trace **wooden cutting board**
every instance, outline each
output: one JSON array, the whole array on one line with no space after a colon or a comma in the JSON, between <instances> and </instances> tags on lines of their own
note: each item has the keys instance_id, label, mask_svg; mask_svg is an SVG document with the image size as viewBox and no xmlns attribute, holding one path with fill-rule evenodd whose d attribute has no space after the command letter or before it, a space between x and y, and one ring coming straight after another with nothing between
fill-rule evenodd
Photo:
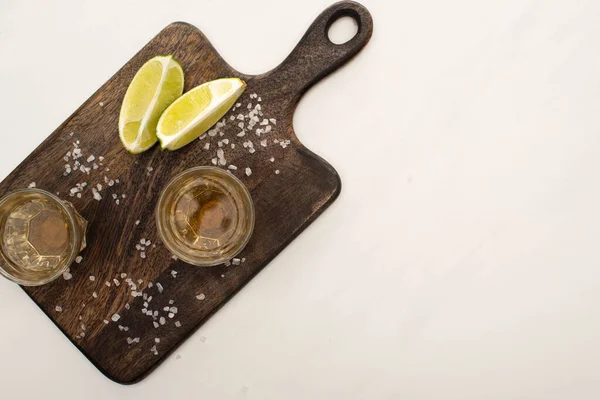
<instances>
[{"instance_id":1,"label":"wooden cutting board","mask_svg":"<svg viewBox=\"0 0 600 400\"><path fill-rule=\"evenodd\" d=\"M145 377L261 270L337 198L341 187L339 176L329 164L302 145L294 133L293 116L298 100L310 87L348 61L366 45L372 35L372 20L368 11L358 3L344 1L335 4L320 14L289 57L278 67L266 74L251 76L240 73L227 64L198 29L186 23L174 23L165 28L54 132L0 184L0 195L36 183L37 187L50 191L71 202L90 224L82 262L72 266L68 274L51 284L24 290L85 356L110 379L125 384L138 382ZM218 148L224 149L227 166L234 165L239 169L231 171L250 188L256 209L256 229L250 242L234 264L207 268L193 267L174 259L157 238L153 213L159 193L169 179L188 168L200 165L212 165ZM136 157L125 151L119 140L117 125L122 98L136 71L151 57L172 54L181 62L186 75L186 91L204 82L223 77L240 77L247 82L248 88L235 110L231 111L212 134L176 152L164 152L156 148ZM341 16L352 16L358 23L358 34L346 44L336 45L328 40L328 28ZM259 116L259 123L242 137L239 124L249 122L249 115ZM94 199L92 188L99 186L102 200Z\"/></svg>"}]
</instances>

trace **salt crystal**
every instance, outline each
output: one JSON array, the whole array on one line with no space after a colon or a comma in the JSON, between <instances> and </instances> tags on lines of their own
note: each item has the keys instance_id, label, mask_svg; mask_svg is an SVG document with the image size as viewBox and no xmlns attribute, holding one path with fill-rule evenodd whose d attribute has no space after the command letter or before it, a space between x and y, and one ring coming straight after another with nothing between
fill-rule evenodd
<instances>
[{"instance_id":1,"label":"salt crystal","mask_svg":"<svg viewBox=\"0 0 600 400\"><path fill-rule=\"evenodd\" d=\"M237 136L238 137L244 137L246 133L245 131L242 131L238 133Z\"/></svg>"},{"instance_id":2,"label":"salt crystal","mask_svg":"<svg viewBox=\"0 0 600 400\"><path fill-rule=\"evenodd\" d=\"M145 252L141 252L140 255L141 258L144 259L146 258L146 256Z\"/></svg>"},{"instance_id":3,"label":"salt crystal","mask_svg":"<svg viewBox=\"0 0 600 400\"><path fill-rule=\"evenodd\" d=\"M243 121L244 119L244 115L242 114L238 114L237 119Z\"/></svg>"},{"instance_id":4,"label":"salt crystal","mask_svg":"<svg viewBox=\"0 0 600 400\"><path fill-rule=\"evenodd\" d=\"M242 258L241 262L244 263L246 260L246 258Z\"/></svg>"},{"instance_id":5,"label":"salt crystal","mask_svg":"<svg viewBox=\"0 0 600 400\"><path fill-rule=\"evenodd\" d=\"M137 291L133 290L131 292L131 296L133 297L137 297L138 293Z\"/></svg>"},{"instance_id":6,"label":"salt crystal","mask_svg":"<svg viewBox=\"0 0 600 400\"><path fill-rule=\"evenodd\" d=\"M250 154L256 153L255 152L256 150L252 147L253 148L249 148L249 150L248 150Z\"/></svg>"},{"instance_id":7,"label":"salt crystal","mask_svg":"<svg viewBox=\"0 0 600 400\"><path fill-rule=\"evenodd\" d=\"M104 106L104 102L100 101L99 104L100 107L103 107Z\"/></svg>"},{"instance_id":8,"label":"salt crystal","mask_svg":"<svg viewBox=\"0 0 600 400\"><path fill-rule=\"evenodd\" d=\"M75 260L76 263L78 264L82 262L83 258L82 256L77 256Z\"/></svg>"},{"instance_id":9,"label":"salt crystal","mask_svg":"<svg viewBox=\"0 0 600 400\"><path fill-rule=\"evenodd\" d=\"M113 322L117 322L120 318L120 315L118 314L113 314L111 318L111 319Z\"/></svg>"},{"instance_id":10,"label":"salt crystal","mask_svg":"<svg viewBox=\"0 0 600 400\"><path fill-rule=\"evenodd\" d=\"M159 326L159 324L155 321L153 321L153 324L155 328L158 328Z\"/></svg>"},{"instance_id":11,"label":"salt crystal","mask_svg":"<svg viewBox=\"0 0 600 400\"><path fill-rule=\"evenodd\" d=\"M169 305L173 305L174 304L174 300L170 299L172 300L169 300L168 304L169 302Z\"/></svg>"},{"instance_id":12,"label":"salt crystal","mask_svg":"<svg viewBox=\"0 0 600 400\"><path fill-rule=\"evenodd\" d=\"M127 303L125 306L125 308L129 310L130 309L130 305Z\"/></svg>"},{"instance_id":13,"label":"salt crystal","mask_svg":"<svg viewBox=\"0 0 600 400\"><path fill-rule=\"evenodd\" d=\"M229 144L229 139L224 139L221 141L225 144Z\"/></svg>"},{"instance_id":14,"label":"salt crystal","mask_svg":"<svg viewBox=\"0 0 600 400\"><path fill-rule=\"evenodd\" d=\"M225 278L225 275L223 274L220 276L223 278Z\"/></svg>"},{"instance_id":15,"label":"salt crystal","mask_svg":"<svg viewBox=\"0 0 600 400\"><path fill-rule=\"evenodd\" d=\"M159 321L160 325L165 325L166 321L167 320L163 317L160 317Z\"/></svg>"},{"instance_id":16,"label":"salt crystal","mask_svg":"<svg viewBox=\"0 0 600 400\"><path fill-rule=\"evenodd\" d=\"M155 338L155 343L160 343L160 338Z\"/></svg>"},{"instance_id":17,"label":"salt crystal","mask_svg":"<svg viewBox=\"0 0 600 400\"><path fill-rule=\"evenodd\" d=\"M241 261L239 258L235 258L232 260L232 264L235 265L240 265Z\"/></svg>"},{"instance_id":18,"label":"salt crystal","mask_svg":"<svg viewBox=\"0 0 600 400\"><path fill-rule=\"evenodd\" d=\"M169 313L168 316L171 320L173 318L175 314L173 313Z\"/></svg>"},{"instance_id":19,"label":"salt crystal","mask_svg":"<svg viewBox=\"0 0 600 400\"><path fill-rule=\"evenodd\" d=\"M172 313L176 313L175 314L178 312L178 308L176 307L172 307L168 310Z\"/></svg>"},{"instance_id":20,"label":"salt crystal","mask_svg":"<svg viewBox=\"0 0 600 400\"><path fill-rule=\"evenodd\" d=\"M137 226L140 224L140 220L137 220L135 223L136 227Z\"/></svg>"},{"instance_id":21,"label":"salt crystal","mask_svg":"<svg viewBox=\"0 0 600 400\"><path fill-rule=\"evenodd\" d=\"M28 186L28 188L34 188L36 187L36 183L35 182L31 182Z\"/></svg>"},{"instance_id":22,"label":"salt crystal","mask_svg":"<svg viewBox=\"0 0 600 400\"><path fill-rule=\"evenodd\" d=\"M133 343L133 339L131 337L127 337L126 340L129 345L131 345Z\"/></svg>"},{"instance_id":23,"label":"salt crystal","mask_svg":"<svg viewBox=\"0 0 600 400\"><path fill-rule=\"evenodd\" d=\"M96 186L97 190L100 191L101 191L103 187L99 182Z\"/></svg>"},{"instance_id":24,"label":"salt crystal","mask_svg":"<svg viewBox=\"0 0 600 400\"><path fill-rule=\"evenodd\" d=\"M261 123L260 124L260 125L265 126L269 124L269 123L268 119L263 119Z\"/></svg>"},{"instance_id":25,"label":"salt crystal","mask_svg":"<svg viewBox=\"0 0 600 400\"><path fill-rule=\"evenodd\" d=\"M98 298L98 296L96 292L93 292L92 297L97 298Z\"/></svg>"},{"instance_id":26,"label":"salt crystal","mask_svg":"<svg viewBox=\"0 0 600 400\"><path fill-rule=\"evenodd\" d=\"M271 132L272 128L269 124L267 127L266 125L265 132L266 133L267 133Z\"/></svg>"},{"instance_id":27,"label":"salt crystal","mask_svg":"<svg viewBox=\"0 0 600 400\"><path fill-rule=\"evenodd\" d=\"M280 172L280 170L276 170L275 173L275 174L279 174Z\"/></svg>"},{"instance_id":28,"label":"salt crystal","mask_svg":"<svg viewBox=\"0 0 600 400\"><path fill-rule=\"evenodd\" d=\"M270 162L274 162L275 160L274 156L273 158L272 156L269 160Z\"/></svg>"},{"instance_id":29,"label":"salt crystal","mask_svg":"<svg viewBox=\"0 0 600 400\"><path fill-rule=\"evenodd\" d=\"M56 306L55 308L56 312L62 312L63 310L64 309L60 306Z\"/></svg>"},{"instance_id":30,"label":"salt crystal","mask_svg":"<svg viewBox=\"0 0 600 400\"><path fill-rule=\"evenodd\" d=\"M88 164L89 163L92 162L96 159L94 155L90 155L87 159Z\"/></svg>"},{"instance_id":31,"label":"salt crystal","mask_svg":"<svg viewBox=\"0 0 600 400\"><path fill-rule=\"evenodd\" d=\"M265 139L266 140L262 140L261 139L260 144L262 147L267 147L267 140Z\"/></svg>"},{"instance_id":32,"label":"salt crystal","mask_svg":"<svg viewBox=\"0 0 600 400\"><path fill-rule=\"evenodd\" d=\"M82 198L82 197L81 193L78 193L76 197L78 198Z\"/></svg>"},{"instance_id":33,"label":"salt crystal","mask_svg":"<svg viewBox=\"0 0 600 400\"><path fill-rule=\"evenodd\" d=\"M231 266L231 262L229 261L227 261L223 264L228 267Z\"/></svg>"},{"instance_id":34,"label":"salt crystal","mask_svg":"<svg viewBox=\"0 0 600 400\"><path fill-rule=\"evenodd\" d=\"M212 162L213 165L217 165L217 158L212 158L211 162Z\"/></svg>"},{"instance_id":35,"label":"salt crystal","mask_svg":"<svg viewBox=\"0 0 600 400\"><path fill-rule=\"evenodd\" d=\"M102 197L96 188L92 188L93 196L94 199L98 201L99 201L103 198Z\"/></svg>"},{"instance_id":36,"label":"salt crystal","mask_svg":"<svg viewBox=\"0 0 600 400\"><path fill-rule=\"evenodd\" d=\"M231 145L232 150L233 149L235 149L235 145L233 142Z\"/></svg>"},{"instance_id":37,"label":"salt crystal","mask_svg":"<svg viewBox=\"0 0 600 400\"><path fill-rule=\"evenodd\" d=\"M98 161L102 161L100 162L104 161L104 157L102 156L101 155L98 159L100 160Z\"/></svg>"},{"instance_id":38,"label":"salt crystal","mask_svg":"<svg viewBox=\"0 0 600 400\"><path fill-rule=\"evenodd\" d=\"M108 183L108 184L110 187L114 186L115 183L114 180L111 179ZM117 195L113 195L113 199L114 197L115 196Z\"/></svg>"},{"instance_id":39,"label":"salt crystal","mask_svg":"<svg viewBox=\"0 0 600 400\"><path fill-rule=\"evenodd\" d=\"M114 277L113 281L116 287L117 285L117 287L120 286L120 282L115 278Z\"/></svg>"},{"instance_id":40,"label":"salt crystal","mask_svg":"<svg viewBox=\"0 0 600 400\"><path fill-rule=\"evenodd\" d=\"M124 200L126 198L126 194L122 194L121 196Z\"/></svg>"},{"instance_id":41,"label":"salt crystal","mask_svg":"<svg viewBox=\"0 0 600 400\"><path fill-rule=\"evenodd\" d=\"M163 312L164 311L168 312L170 307L166 306L163 308Z\"/></svg>"},{"instance_id":42,"label":"salt crystal","mask_svg":"<svg viewBox=\"0 0 600 400\"><path fill-rule=\"evenodd\" d=\"M108 325L109 323L109 321L105 319L104 321L103 319L103 323Z\"/></svg>"},{"instance_id":43,"label":"salt crystal","mask_svg":"<svg viewBox=\"0 0 600 400\"><path fill-rule=\"evenodd\" d=\"M176 321L175 324L176 327L181 327L181 325L180 321Z\"/></svg>"},{"instance_id":44,"label":"salt crystal","mask_svg":"<svg viewBox=\"0 0 600 400\"><path fill-rule=\"evenodd\" d=\"M197 295L196 298L201 301L204 300L205 300L206 297L204 293Z\"/></svg>"},{"instance_id":45,"label":"salt crystal","mask_svg":"<svg viewBox=\"0 0 600 400\"><path fill-rule=\"evenodd\" d=\"M246 175L249 176L252 174L252 171L248 166L245 170Z\"/></svg>"},{"instance_id":46,"label":"salt crystal","mask_svg":"<svg viewBox=\"0 0 600 400\"><path fill-rule=\"evenodd\" d=\"M152 288L153 287L153 283L151 281L148 285L148 288Z\"/></svg>"},{"instance_id":47,"label":"salt crystal","mask_svg":"<svg viewBox=\"0 0 600 400\"><path fill-rule=\"evenodd\" d=\"M127 274L125 273L121 273L120 276L123 280L124 279L127 277Z\"/></svg>"},{"instance_id":48,"label":"salt crystal","mask_svg":"<svg viewBox=\"0 0 600 400\"><path fill-rule=\"evenodd\" d=\"M159 283L157 281L156 285L158 289L159 293L163 293L163 286Z\"/></svg>"},{"instance_id":49,"label":"salt crystal","mask_svg":"<svg viewBox=\"0 0 600 400\"><path fill-rule=\"evenodd\" d=\"M111 283L107 281L106 280L105 285L108 287L112 286L111 285Z\"/></svg>"},{"instance_id":50,"label":"salt crystal","mask_svg":"<svg viewBox=\"0 0 600 400\"><path fill-rule=\"evenodd\" d=\"M229 165L228 168L231 170L237 170L237 166L233 165Z\"/></svg>"},{"instance_id":51,"label":"salt crystal","mask_svg":"<svg viewBox=\"0 0 600 400\"><path fill-rule=\"evenodd\" d=\"M67 269L63 274L64 281L65 280L70 280L72 278L72 274L71 274L69 269Z\"/></svg>"},{"instance_id":52,"label":"salt crystal","mask_svg":"<svg viewBox=\"0 0 600 400\"><path fill-rule=\"evenodd\" d=\"M239 122L237 126L241 129L245 128L244 127L244 122Z\"/></svg>"},{"instance_id":53,"label":"salt crystal","mask_svg":"<svg viewBox=\"0 0 600 400\"><path fill-rule=\"evenodd\" d=\"M235 116L231 115L233 116L230 116L230 120L233 121L235 120Z\"/></svg>"},{"instance_id":54,"label":"salt crystal","mask_svg":"<svg viewBox=\"0 0 600 400\"><path fill-rule=\"evenodd\" d=\"M175 278L176 278L177 274L177 271L173 270L171 272L172 277Z\"/></svg>"},{"instance_id":55,"label":"salt crystal","mask_svg":"<svg viewBox=\"0 0 600 400\"><path fill-rule=\"evenodd\" d=\"M209 150L210 148L210 144L208 141L204 146L203 148L206 150Z\"/></svg>"}]
</instances>

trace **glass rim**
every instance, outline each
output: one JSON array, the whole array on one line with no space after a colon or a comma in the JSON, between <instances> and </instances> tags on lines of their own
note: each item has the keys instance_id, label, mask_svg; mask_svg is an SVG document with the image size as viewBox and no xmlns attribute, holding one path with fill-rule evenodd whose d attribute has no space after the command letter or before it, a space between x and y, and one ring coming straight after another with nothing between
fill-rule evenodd
<instances>
[{"instance_id":1,"label":"glass rim","mask_svg":"<svg viewBox=\"0 0 600 400\"><path fill-rule=\"evenodd\" d=\"M39 194L50 198L67 216L69 225L73 227L73 232L71 244L71 251L64 266L48 277L42 280L33 282L33 281L21 279L14 276L4 269L2 260L6 261L10 264L17 265L3 256L0 262L0 274L6 278L22 286L40 286L46 284L55 280L63 274L72 264L80 251L78 244L81 240L81 234L77 228L77 221L71 209L65 205L64 201L55 195L45 190L36 188L26 188L9 192L0 199L0 208L8 201L16 196L26 194ZM0 245L0 252L3 252Z\"/></svg>"}]
</instances>

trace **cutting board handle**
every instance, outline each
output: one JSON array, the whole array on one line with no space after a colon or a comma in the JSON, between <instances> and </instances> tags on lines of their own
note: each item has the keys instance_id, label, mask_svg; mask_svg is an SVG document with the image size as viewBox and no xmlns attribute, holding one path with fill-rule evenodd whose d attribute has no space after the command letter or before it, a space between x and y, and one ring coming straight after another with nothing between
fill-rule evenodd
<instances>
[{"instance_id":1,"label":"cutting board handle","mask_svg":"<svg viewBox=\"0 0 600 400\"><path fill-rule=\"evenodd\" d=\"M319 15L287 59L270 74L269 78L277 82L280 90L299 99L309 88L347 62L361 50L371 38L373 29L373 21L370 13L364 6L353 1L342 1L332 5ZM358 30L355 36L344 44L334 44L329 38L328 33L331 26L339 19L347 16L352 17L358 25Z\"/></svg>"}]
</instances>

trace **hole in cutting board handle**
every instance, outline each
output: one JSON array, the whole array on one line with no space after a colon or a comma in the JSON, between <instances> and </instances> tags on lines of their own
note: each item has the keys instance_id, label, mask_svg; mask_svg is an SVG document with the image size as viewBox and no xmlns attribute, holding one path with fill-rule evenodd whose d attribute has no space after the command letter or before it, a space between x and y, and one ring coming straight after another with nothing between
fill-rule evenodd
<instances>
[{"instance_id":1,"label":"hole in cutting board handle","mask_svg":"<svg viewBox=\"0 0 600 400\"><path fill-rule=\"evenodd\" d=\"M359 22L355 17L348 15L342 15L332 19L328 26L327 35L331 43L338 45L342 45L350 41L358 35L359 27Z\"/></svg>"}]
</instances>

